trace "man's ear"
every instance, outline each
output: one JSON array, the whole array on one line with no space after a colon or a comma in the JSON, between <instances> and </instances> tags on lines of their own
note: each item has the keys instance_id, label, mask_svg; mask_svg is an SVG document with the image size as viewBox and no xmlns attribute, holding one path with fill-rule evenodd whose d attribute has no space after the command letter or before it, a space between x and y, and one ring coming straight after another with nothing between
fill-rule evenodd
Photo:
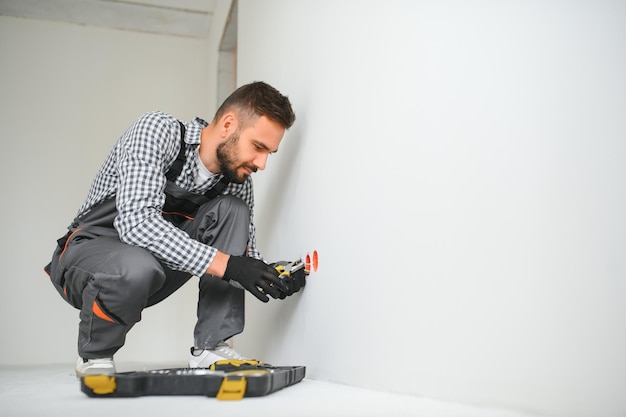
<instances>
[{"instance_id":1,"label":"man's ear","mask_svg":"<svg viewBox=\"0 0 626 417\"><path fill-rule=\"evenodd\" d=\"M219 120L220 133L223 138L227 137L231 134L237 130L238 122L236 116L233 112L228 112Z\"/></svg>"}]
</instances>

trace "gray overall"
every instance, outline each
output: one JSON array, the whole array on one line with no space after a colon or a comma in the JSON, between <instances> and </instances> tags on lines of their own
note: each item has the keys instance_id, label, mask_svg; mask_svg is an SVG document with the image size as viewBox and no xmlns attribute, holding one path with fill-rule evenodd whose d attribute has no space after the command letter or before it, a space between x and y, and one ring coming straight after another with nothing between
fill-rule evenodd
<instances>
[{"instance_id":1,"label":"gray overall","mask_svg":"<svg viewBox=\"0 0 626 417\"><path fill-rule=\"evenodd\" d=\"M165 299L191 278L191 273L170 269L145 249L121 242L112 224L117 214L114 197L98 205L84 216L77 218L69 228L68 234L59 240L51 261L45 269L57 290L65 300L80 311L78 350L80 356L85 359L110 357L124 345L126 334L141 318L142 310ZM226 194L206 200L198 207L194 218L169 218L175 225L195 239L230 255L244 255L248 241L249 221L249 209L241 199ZM199 279L199 295L197 309L197 321L194 331L194 345L199 348L214 348L218 343L244 331L244 291L206 273ZM199 195L187 192L168 179L167 190L175 189L178 199L166 192L169 212L183 201L186 193L193 199Z\"/></svg>"}]
</instances>

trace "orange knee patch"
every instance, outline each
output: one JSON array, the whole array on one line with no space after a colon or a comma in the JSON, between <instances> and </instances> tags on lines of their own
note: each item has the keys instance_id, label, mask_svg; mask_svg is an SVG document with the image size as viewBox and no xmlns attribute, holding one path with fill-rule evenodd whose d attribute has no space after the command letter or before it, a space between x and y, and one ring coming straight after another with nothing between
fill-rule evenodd
<instances>
[{"instance_id":1,"label":"orange knee patch","mask_svg":"<svg viewBox=\"0 0 626 417\"><path fill-rule=\"evenodd\" d=\"M96 300L95 299L92 305L92 310L95 315L100 318L107 321L111 322L115 322L115 320L110 317L110 316L106 314L98 304Z\"/></svg>"}]
</instances>

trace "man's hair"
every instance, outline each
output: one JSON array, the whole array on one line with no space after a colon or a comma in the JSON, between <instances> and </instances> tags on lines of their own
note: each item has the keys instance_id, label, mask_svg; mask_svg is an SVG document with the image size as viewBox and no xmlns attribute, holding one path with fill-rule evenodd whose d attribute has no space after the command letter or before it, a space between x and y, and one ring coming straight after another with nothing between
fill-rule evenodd
<instances>
[{"instance_id":1,"label":"man's hair","mask_svg":"<svg viewBox=\"0 0 626 417\"><path fill-rule=\"evenodd\" d=\"M263 82L254 82L242 86L235 90L222 104L217 111L214 118L214 122L218 120L229 111L233 111L238 117L239 127L245 127L254 121L257 117L264 116L279 124L285 129L291 128L295 120L295 114L291 106L289 99L273 87Z\"/></svg>"}]
</instances>

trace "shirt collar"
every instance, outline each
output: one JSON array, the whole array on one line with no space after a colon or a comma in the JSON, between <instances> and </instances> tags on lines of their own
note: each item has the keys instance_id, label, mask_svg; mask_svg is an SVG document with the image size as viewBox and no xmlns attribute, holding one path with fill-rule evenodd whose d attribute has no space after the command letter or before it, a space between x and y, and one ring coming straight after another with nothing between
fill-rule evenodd
<instances>
[{"instance_id":1,"label":"shirt collar","mask_svg":"<svg viewBox=\"0 0 626 417\"><path fill-rule=\"evenodd\" d=\"M200 144L201 131L205 127L209 124L204 120L198 117L196 117L188 124L187 128L187 132L185 138L185 142L188 144L195 145Z\"/></svg>"}]
</instances>

